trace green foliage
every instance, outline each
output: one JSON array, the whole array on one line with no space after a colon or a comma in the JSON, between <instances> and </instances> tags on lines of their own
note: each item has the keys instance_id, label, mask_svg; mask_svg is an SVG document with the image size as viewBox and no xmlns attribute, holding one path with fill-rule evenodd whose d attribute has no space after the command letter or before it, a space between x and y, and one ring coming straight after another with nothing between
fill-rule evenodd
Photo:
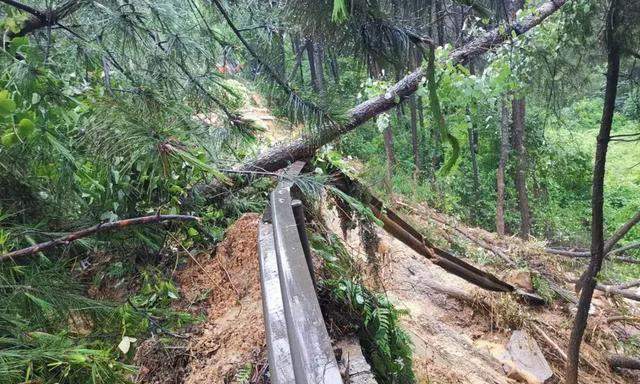
<instances>
[{"instance_id":1,"label":"green foliage","mask_svg":"<svg viewBox=\"0 0 640 384\"><path fill-rule=\"evenodd\" d=\"M343 22L348 19L348 0L333 0L333 4L332 19L334 22L339 23Z\"/></svg>"},{"instance_id":2,"label":"green foliage","mask_svg":"<svg viewBox=\"0 0 640 384\"><path fill-rule=\"evenodd\" d=\"M315 234L311 239L311 244L315 252L323 258L329 276L321 282L324 288L328 289L333 299L345 306L352 316L359 321L359 338L365 354L371 365L377 380L382 383L413 383L415 379L412 369L412 353L410 337L401 329L399 323L400 317L407 313L394 307L385 295L374 293L362 285L353 267L351 258L338 237L332 236L326 240Z\"/></svg>"}]
</instances>

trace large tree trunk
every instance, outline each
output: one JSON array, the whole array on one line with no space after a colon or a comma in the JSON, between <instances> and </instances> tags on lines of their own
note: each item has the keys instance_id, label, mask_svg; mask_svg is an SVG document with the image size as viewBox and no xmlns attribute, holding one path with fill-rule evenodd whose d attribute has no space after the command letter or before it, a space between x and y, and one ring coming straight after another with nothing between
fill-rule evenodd
<instances>
[{"instance_id":1,"label":"large tree trunk","mask_svg":"<svg viewBox=\"0 0 640 384\"><path fill-rule=\"evenodd\" d=\"M506 97L503 97L500 103L501 113L501 120L500 131L501 135L500 154L496 178L496 188L497 192L496 207L496 232L501 236L505 236L505 223L504 219L505 197L505 171L508 159L510 144L510 114L508 102Z\"/></svg>"},{"instance_id":2,"label":"large tree trunk","mask_svg":"<svg viewBox=\"0 0 640 384\"><path fill-rule=\"evenodd\" d=\"M515 184L518 197L518 204L521 218L520 233L520 237L524 239L528 239L531 232L531 221L528 194L526 185L527 171L527 164L525 142L525 101L524 97L513 98L512 107L512 111L513 119L512 123L513 131L513 142L515 151L517 155L517 164L515 178Z\"/></svg>"},{"instance_id":3,"label":"large tree trunk","mask_svg":"<svg viewBox=\"0 0 640 384\"><path fill-rule=\"evenodd\" d=\"M593 175L592 198L591 243L591 258L588 268L581 279L582 287L576 315L569 343L566 379L566 384L578 384L579 351L587 321L593 293L597 284L596 277L600 270L605 255L603 227L604 219L604 199L603 195L606 159L614 112L619 74L620 56L619 47L615 41L610 41L608 45L608 60L603 112L600 129L597 139L597 143ZM607 31L611 37L615 28L616 0L614 0L607 16Z\"/></svg>"},{"instance_id":4,"label":"large tree trunk","mask_svg":"<svg viewBox=\"0 0 640 384\"><path fill-rule=\"evenodd\" d=\"M386 95L395 95L401 99L405 99L417 90L426 74L425 68L420 67L389 88L386 92L361 103L347 112L347 117L342 124L327 121L326 125L313 134L305 135L293 141L289 144L272 148L260 155L255 159L243 165L240 170L244 172L259 171L272 171L280 169L293 161L313 156L316 150L345 133L349 132L378 115L396 106L395 98ZM496 28L471 41L462 47L455 50L449 55L449 61L453 64L463 64L470 59L496 47L511 39L513 34L520 35L535 27L563 6L567 0L552 0L544 3L534 12L516 25L507 25ZM210 197L219 194L221 186L217 181L196 189Z\"/></svg>"}]
</instances>

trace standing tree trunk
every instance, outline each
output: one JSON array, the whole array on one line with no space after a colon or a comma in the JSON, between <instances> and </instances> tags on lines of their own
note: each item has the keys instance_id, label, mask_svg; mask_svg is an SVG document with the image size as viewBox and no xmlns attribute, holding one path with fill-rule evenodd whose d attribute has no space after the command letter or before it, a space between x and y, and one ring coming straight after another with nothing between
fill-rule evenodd
<instances>
[{"instance_id":1,"label":"standing tree trunk","mask_svg":"<svg viewBox=\"0 0 640 384\"><path fill-rule=\"evenodd\" d=\"M591 243L591 257L589 265L581 279L582 288L567 353L568 358L567 363L566 384L578 384L579 353L583 335L587 324L588 314L594 290L597 284L596 277L600 270L605 255L604 248L605 244L603 230L604 200L603 193L606 161L606 157L613 119L619 74L620 56L620 48L612 36L616 23L615 19L617 1L613 0L606 18L607 26L606 30L609 35L608 47L608 59L603 111L600 129L598 134L593 175L592 198Z\"/></svg>"},{"instance_id":2,"label":"standing tree trunk","mask_svg":"<svg viewBox=\"0 0 640 384\"><path fill-rule=\"evenodd\" d=\"M510 146L509 144L510 140L509 138L510 114L507 97L503 97L501 101L501 125L500 130L501 134L500 155L496 177L497 187L496 216L496 232L501 236L505 235L504 209L505 205L505 171L508 159Z\"/></svg>"},{"instance_id":3,"label":"standing tree trunk","mask_svg":"<svg viewBox=\"0 0 640 384\"><path fill-rule=\"evenodd\" d=\"M324 76L321 53L319 43L315 42L309 37L307 40L307 49L310 73L313 89L322 96L324 95Z\"/></svg>"},{"instance_id":4,"label":"standing tree trunk","mask_svg":"<svg viewBox=\"0 0 640 384\"><path fill-rule=\"evenodd\" d=\"M336 54L332 51L330 55L330 67L333 78L336 85L339 85L340 81L340 74L338 62Z\"/></svg>"},{"instance_id":5,"label":"standing tree trunk","mask_svg":"<svg viewBox=\"0 0 640 384\"><path fill-rule=\"evenodd\" d=\"M392 187L393 169L395 162L395 158L393 146L393 139L392 124L388 124L383 133L384 139L384 144L386 156L387 164L386 168L385 187L388 193L392 193Z\"/></svg>"},{"instance_id":6,"label":"standing tree trunk","mask_svg":"<svg viewBox=\"0 0 640 384\"><path fill-rule=\"evenodd\" d=\"M515 177L515 184L518 197L518 204L521 218L520 233L521 238L526 239L530 236L531 230L531 220L528 196L526 187L527 165L525 143L525 99L519 97L513 99L512 105L513 123L512 121L514 146L517 156L517 167Z\"/></svg>"},{"instance_id":7,"label":"standing tree trunk","mask_svg":"<svg viewBox=\"0 0 640 384\"><path fill-rule=\"evenodd\" d=\"M410 114L411 136L412 147L413 151L414 167L414 179L418 179L419 174L422 167L421 163L420 148L420 140L418 128L418 119L417 115L416 98L413 94L409 99Z\"/></svg>"},{"instance_id":8,"label":"standing tree trunk","mask_svg":"<svg viewBox=\"0 0 640 384\"><path fill-rule=\"evenodd\" d=\"M477 113L477 106L474 106L471 111L467 111L470 117L470 123L468 127L468 135L470 155L472 168L473 188L473 192L475 203L470 205L471 211L472 224L477 225L478 221L478 206L480 202L480 192L479 173L477 160L478 140L475 122L475 116Z\"/></svg>"},{"instance_id":9,"label":"standing tree trunk","mask_svg":"<svg viewBox=\"0 0 640 384\"><path fill-rule=\"evenodd\" d=\"M445 42L445 33L444 29L445 21L444 13L442 11L442 0L435 0L435 16L434 20L436 25L437 30L438 46L444 46Z\"/></svg>"}]
</instances>

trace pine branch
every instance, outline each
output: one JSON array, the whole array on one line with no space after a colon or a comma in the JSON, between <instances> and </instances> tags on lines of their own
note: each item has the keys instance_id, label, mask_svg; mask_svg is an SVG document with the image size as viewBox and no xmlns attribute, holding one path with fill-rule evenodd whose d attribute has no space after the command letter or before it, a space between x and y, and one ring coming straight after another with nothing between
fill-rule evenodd
<instances>
[{"instance_id":1,"label":"pine branch","mask_svg":"<svg viewBox=\"0 0 640 384\"><path fill-rule=\"evenodd\" d=\"M3 261L14 258L33 254L51 248L62 245L66 245L76 240L90 236L97 233L112 230L120 230L131 226L155 223L167 221L200 221L198 217L186 215L154 215L97 224L91 227L74 232L62 237L46 242L41 243L25 248L4 254L0 256L0 261Z\"/></svg>"},{"instance_id":2,"label":"pine branch","mask_svg":"<svg viewBox=\"0 0 640 384\"><path fill-rule=\"evenodd\" d=\"M228 13L222 5L219 0L212 0L212 2L223 16L227 24L252 56L257 60L260 65L264 67L271 77L285 92L289 94L293 102L304 106L318 114L327 120L332 127L338 127L339 125L324 109L312 102L304 99L296 92L292 89L286 80L281 78L273 68L266 62L262 58L251 45L243 36L240 30L236 27Z\"/></svg>"},{"instance_id":3,"label":"pine branch","mask_svg":"<svg viewBox=\"0 0 640 384\"><path fill-rule=\"evenodd\" d=\"M81 7L83 0L69 0L53 10L47 11L42 11L13 0L0 0L1 2L32 15L17 33L9 34L10 38L22 36L26 35L38 29L55 25L60 25L60 27L65 28L65 27L59 24L59 21L77 10Z\"/></svg>"}]
</instances>

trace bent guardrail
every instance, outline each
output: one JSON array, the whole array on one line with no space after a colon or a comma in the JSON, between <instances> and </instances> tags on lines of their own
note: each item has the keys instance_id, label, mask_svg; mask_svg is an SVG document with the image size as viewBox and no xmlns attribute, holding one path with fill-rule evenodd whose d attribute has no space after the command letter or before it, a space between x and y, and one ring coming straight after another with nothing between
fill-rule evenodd
<instances>
[{"instance_id":1,"label":"bent guardrail","mask_svg":"<svg viewBox=\"0 0 640 384\"><path fill-rule=\"evenodd\" d=\"M264 318L267 336L268 356L271 382L275 384L293 383L300 384L334 384L343 383L317 298L306 237L300 235L304 230L304 215L299 202L294 202L291 196L292 182L286 178L299 173L305 163L296 162L285 172L283 180L270 195L269 207L259 227L259 250ZM298 207L294 215L294 206Z\"/></svg>"}]
</instances>

